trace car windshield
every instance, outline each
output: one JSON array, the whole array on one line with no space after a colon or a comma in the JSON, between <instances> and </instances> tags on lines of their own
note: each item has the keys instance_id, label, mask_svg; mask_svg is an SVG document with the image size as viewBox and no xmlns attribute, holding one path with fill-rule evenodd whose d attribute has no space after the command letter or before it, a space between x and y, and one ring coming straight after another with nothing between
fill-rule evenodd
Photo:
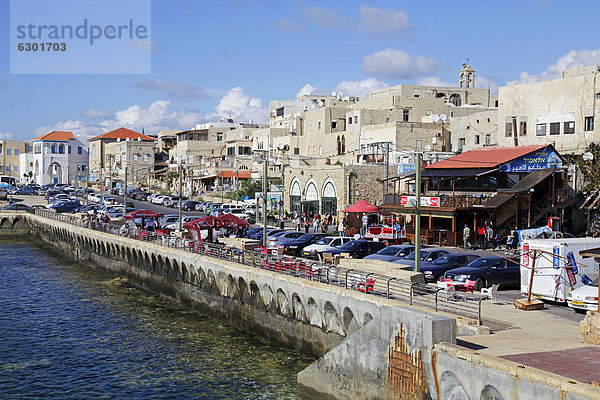
<instances>
[{"instance_id":1,"label":"car windshield","mask_svg":"<svg viewBox=\"0 0 600 400\"><path fill-rule=\"evenodd\" d=\"M433 262L433 264L442 265L446 265L451 263L457 261L458 257L450 256L442 256Z\"/></svg>"},{"instance_id":2,"label":"car windshield","mask_svg":"<svg viewBox=\"0 0 600 400\"><path fill-rule=\"evenodd\" d=\"M353 241L349 242L338 248L341 250L347 250L351 251L355 250L364 242L356 241Z\"/></svg>"},{"instance_id":3,"label":"car windshield","mask_svg":"<svg viewBox=\"0 0 600 400\"><path fill-rule=\"evenodd\" d=\"M323 238L317 242L315 243L318 245L328 245L329 243L332 239L333 238Z\"/></svg>"},{"instance_id":4,"label":"car windshield","mask_svg":"<svg viewBox=\"0 0 600 400\"><path fill-rule=\"evenodd\" d=\"M392 256L396 255L399 249L396 247L386 247L378 252L377 254L379 255Z\"/></svg>"},{"instance_id":5,"label":"car windshield","mask_svg":"<svg viewBox=\"0 0 600 400\"><path fill-rule=\"evenodd\" d=\"M498 258L487 258L483 257L475 260L469 264L468 263L468 267L479 268L486 268L495 263L500 259Z\"/></svg>"},{"instance_id":6,"label":"car windshield","mask_svg":"<svg viewBox=\"0 0 600 400\"><path fill-rule=\"evenodd\" d=\"M310 240L315 236L311 234L305 234L296 239L299 241L306 241Z\"/></svg>"},{"instance_id":7,"label":"car windshield","mask_svg":"<svg viewBox=\"0 0 600 400\"><path fill-rule=\"evenodd\" d=\"M423 261L432 253L429 251L421 251L420 260ZM413 251L412 253L405 257L408 260L415 260L416 254L417 253Z\"/></svg>"}]
</instances>

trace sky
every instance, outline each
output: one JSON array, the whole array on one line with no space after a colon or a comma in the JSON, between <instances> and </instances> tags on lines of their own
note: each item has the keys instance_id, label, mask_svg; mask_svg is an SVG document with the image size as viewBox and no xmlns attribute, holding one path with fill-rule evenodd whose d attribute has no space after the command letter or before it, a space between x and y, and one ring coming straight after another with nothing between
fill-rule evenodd
<instances>
[{"instance_id":1,"label":"sky","mask_svg":"<svg viewBox=\"0 0 600 400\"><path fill-rule=\"evenodd\" d=\"M151 74L10 74L10 0L0 0L0 90L0 139L28 140L53 130L69 130L85 139L122 126L154 135L161 129L190 129L196 124L230 116L237 122L268 123L268 107L271 100L295 99L298 94L340 92L346 95L366 96L370 91L392 85L409 84L456 86L461 63L467 59L476 71L476 87L490 87L495 94L499 86L559 77L563 69L600 63L597 21L600 3L592 1L427 1L259 1L225 0L221 1L151 0L151 45L145 51L151 52Z\"/></svg>"}]
</instances>

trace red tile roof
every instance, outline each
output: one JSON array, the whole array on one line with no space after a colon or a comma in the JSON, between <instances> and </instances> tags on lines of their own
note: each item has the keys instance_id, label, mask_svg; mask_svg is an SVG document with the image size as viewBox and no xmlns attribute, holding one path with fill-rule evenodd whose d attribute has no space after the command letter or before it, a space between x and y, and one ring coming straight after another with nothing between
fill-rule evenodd
<instances>
[{"instance_id":1,"label":"red tile roof","mask_svg":"<svg viewBox=\"0 0 600 400\"><path fill-rule=\"evenodd\" d=\"M128 139L133 140L138 140L138 136L143 141L154 141L157 140L144 134L136 132L132 130L125 128L118 128L118 129L90 138L89 141L101 139L119 139L124 140Z\"/></svg>"},{"instance_id":2,"label":"red tile roof","mask_svg":"<svg viewBox=\"0 0 600 400\"><path fill-rule=\"evenodd\" d=\"M53 131L49 133L38 137L32 140L41 140L62 141L67 141L75 138L72 132L66 131Z\"/></svg>"},{"instance_id":3,"label":"red tile roof","mask_svg":"<svg viewBox=\"0 0 600 400\"><path fill-rule=\"evenodd\" d=\"M251 178L251 171L234 171L227 170L223 171L218 171L217 174L218 177L229 178L238 177L236 178L243 179L247 179Z\"/></svg>"},{"instance_id":4,"label":"red tile roof","mask_svg":"<svg viewBox=\"0 0 600 400\"><path fill-rule=\"evenodd\" d=\"M479 148L468 151L430 165L424 169L443 169L466 168L492 168L500 165L545 147L548 145L530 145L528 146L506 147L491 146Z\"/></svg>"}]
</instances>

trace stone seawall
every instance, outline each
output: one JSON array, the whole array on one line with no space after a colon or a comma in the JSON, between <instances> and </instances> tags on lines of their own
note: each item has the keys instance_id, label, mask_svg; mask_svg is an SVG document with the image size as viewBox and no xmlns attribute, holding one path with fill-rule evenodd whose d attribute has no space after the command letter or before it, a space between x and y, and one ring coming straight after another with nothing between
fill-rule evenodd
<instances>
[{"instance_id":1,"label":"stone seawall","mask_svg":"<svg viewBox=\"0 0 600 400\"><path fill-rule=\"evenodd\" d=\"M430 361L433 347L438 342L455 342L455 319L404 306L399 302L347 289L222 260L202 256L194 253L78 227L63 222L34 215L23 215L30 234L81 263L92 264L126 277L143 288L188 302L227 319L232 323L321 358L299 375L299 387L303 393L316 398L326 397L343 399L436 398L431 382L435 381Z\"/></svg>"}]
</instances>

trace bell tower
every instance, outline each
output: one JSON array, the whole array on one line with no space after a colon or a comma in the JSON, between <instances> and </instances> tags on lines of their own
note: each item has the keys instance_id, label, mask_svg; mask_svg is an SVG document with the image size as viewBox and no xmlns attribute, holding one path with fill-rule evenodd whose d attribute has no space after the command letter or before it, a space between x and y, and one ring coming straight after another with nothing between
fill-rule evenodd
<instances>
[{"instance_id":1,"label":"bell tower","mask_svg":"<svg viewBox=\"0 0 600 400\"><path fill-rule=\"evenodd\" d=\"M459 88L474 88L475 80L475 71L468 63L469 59L467 57L466 62L461 63L463 67L459 74Z\"/></svg>"}]
</instances>

